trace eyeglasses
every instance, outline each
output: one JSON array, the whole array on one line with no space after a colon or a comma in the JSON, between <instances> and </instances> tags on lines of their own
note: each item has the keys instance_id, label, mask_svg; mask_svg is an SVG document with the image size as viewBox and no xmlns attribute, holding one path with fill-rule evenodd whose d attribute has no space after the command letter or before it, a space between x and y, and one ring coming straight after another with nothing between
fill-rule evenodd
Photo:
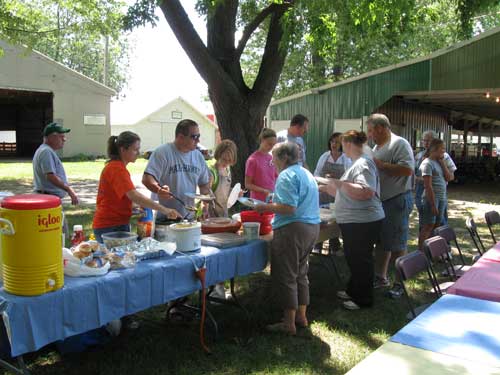
<instances>
[{"instance_id":1,"label":"eyeglasses","mask_svg":"<svg viewBox=\"0 0 500 375\"><path fill-rule=\"evenodd\" d=\"M194 140L199 140L201 136L201 134L192 134L188 136L190 137L190 138Z\"/></svg>"}]
</instances>

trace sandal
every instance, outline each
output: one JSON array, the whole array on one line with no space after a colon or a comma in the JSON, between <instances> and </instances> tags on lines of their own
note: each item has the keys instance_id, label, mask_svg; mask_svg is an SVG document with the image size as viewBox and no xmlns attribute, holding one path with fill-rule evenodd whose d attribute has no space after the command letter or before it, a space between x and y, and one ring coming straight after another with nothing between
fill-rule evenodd
<instances>
[{"instance_id":1,"label":"sandal","mask_svg":"<svg viewBox=\"0 0 500 375\"><path fill-rule=\"evenodd\" d=\"M266 326L266 330L269 332L275 333L279 333L294 336L296 335L296 331L290 331L286 325L282 322L277 322L279 323L271 324Z\"/></svg>"}]
</instances>

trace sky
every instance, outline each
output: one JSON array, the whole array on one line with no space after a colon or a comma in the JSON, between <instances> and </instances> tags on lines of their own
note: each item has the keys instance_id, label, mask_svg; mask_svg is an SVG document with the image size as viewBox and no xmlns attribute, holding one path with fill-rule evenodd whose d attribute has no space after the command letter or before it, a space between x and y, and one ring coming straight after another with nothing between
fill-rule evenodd
<instances>
[{"instance_id":1,"label":"sky","mask_svg":"<svg viewBox=\"0 0 500 375\"><path fill-rule=\"evenodd\" d=\"M156 9L159 20L155 28L150 26L138 28L131 33L131 39L135 47L130 59L130 79L127 87L124 91L125 99L113 99L111 106L111 124L128 124L136 122L174 99L181 96L204 114L213 113L212 105L202 100L208 95L207 86L194 67L174 35L160 10ZM203 41L206 41L206 27L203 19L199 17L194 8L195 1L191 0L181 1L193 24Z\"/></svg>"}]
</instances>

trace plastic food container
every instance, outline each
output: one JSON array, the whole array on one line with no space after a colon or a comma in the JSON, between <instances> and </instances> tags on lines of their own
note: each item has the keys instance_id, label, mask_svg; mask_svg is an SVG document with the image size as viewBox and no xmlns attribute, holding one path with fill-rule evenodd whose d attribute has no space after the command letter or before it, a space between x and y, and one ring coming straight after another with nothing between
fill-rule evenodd
<instances>
[{"instance_id":1,"label":"plastic food container","mask_svg":"<svg viewBox=\"0 0 500 375\"><path fill-rule=\"evenodd\" d=\"M135 243L137 240L137 234L129 232L121 231L116 232L112 232L104 234L102 236L103 241L106 247L109 249L116 247L123 246Z\"/></svg>"},{"instance_id":2,"label":"plastic food container","mask_svg":"<svg viewBox=\"0 0 500 375\"><path fill-rule=\"evenodd\" d=\"M197 222L181 222L183 223L172 224L169 228L173 234L175 234L176 249L179 251L184 251L184 252L200 250L201 246L201 223Z\"/></svg>"},{"instance_id":3,"label":"plastic food container","mask_svg":"<svg viewBox=\"0 0 500 375\"><path fill-rule=\"evenodd\" d=\"M270 233L272 230L272 221L274 217L274 212L269 212L259 213L255 211L252 210L248 211L241 211L240 216L242 223L249 222L256 222L260 223L260 235L264 235Z\"/></svg>"},{"instance_id":4,"label":"plastic food container","mask_svg":"<svg viewBox=\"0 0 500 375\"><path fill-rule=\"evenodd\" d=\"M243 225L243 235L246 240L252 240L259 239L260 225L262 225L258 222L244 222Z\"/></svg>"}]
</instances>

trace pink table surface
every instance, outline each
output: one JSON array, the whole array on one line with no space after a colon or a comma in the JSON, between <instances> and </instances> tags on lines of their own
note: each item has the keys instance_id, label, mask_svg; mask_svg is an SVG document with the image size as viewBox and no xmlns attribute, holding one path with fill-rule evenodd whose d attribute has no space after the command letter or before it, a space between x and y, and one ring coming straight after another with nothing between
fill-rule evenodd
<instances>
[{"instance_id":1,"label":"pink table surface","mask_svg":"<svg viewBox=\"0 0 500 375\"><path fill-rule=\"evenodd\" d=\"M497 244L492 248L482 255L481 259L486 260L498 262L500 262L500 243L498 244Z\"/></svg>"},{"instance_id":2,"label":"pink table surface","mask_svg":"<svg viewBox=\"0 0 500 375\"><path fill-rule=\"evenodd\" d=\"M497 253L491 253L490 256L494 256L499 255L499 258L490 260L483 257L491 251L490 250L480 259L462 276L447 290L447 293L491 301L500 302L500 250L497 250Z\"/></svg>"}]
</instances>

